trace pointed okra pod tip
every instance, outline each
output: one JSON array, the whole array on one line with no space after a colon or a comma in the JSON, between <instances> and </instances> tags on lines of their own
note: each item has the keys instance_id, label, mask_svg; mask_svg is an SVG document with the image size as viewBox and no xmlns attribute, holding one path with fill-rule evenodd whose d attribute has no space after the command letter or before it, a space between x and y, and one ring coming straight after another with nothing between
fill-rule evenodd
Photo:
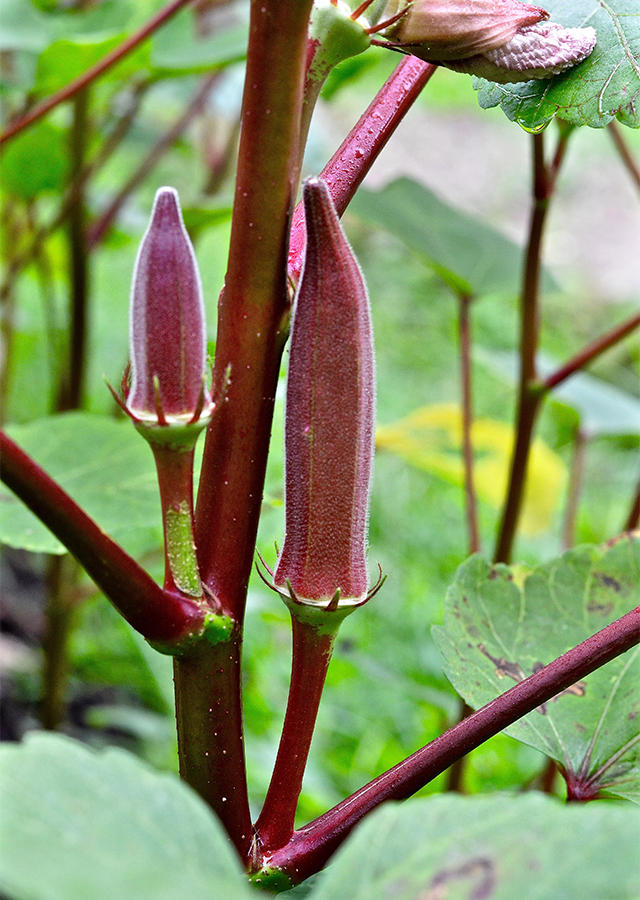
<instances>
[{"instance_id":1,"label":"pointed okra pod tip","mask_svg":"<svg viewBox=\"0 0 640 900\"><path fill-rule=\"evenodd\" d=\"M183 222L177 191L170 187L161 187L156 193L149 224L139 247L133 274L130 301L130 384L125 386L125 403L121 404L141 432L150 442L163 446L192 446L200 430L209 420L216 406L207 387L206 327L201 281L194 250Z\"/></svg>"},{"instance_id":2,"label":"pointed okra pod tip","mask_svg":"<svg viewBox=\"0 0 640 900\"><path fill-rule=\"evenodd\" d=\"M369 592L367 569L367 532L375 431L375 368L372 323L364 277L343 231L326 183L314 177L306 182L303 190L307 239L304 266L295 301L292 322L285 419L285 538L274 576L274 584L295 614L304 606L327 611L350 610L365 602L379 586Z\"/></svg>"}]
</instances>

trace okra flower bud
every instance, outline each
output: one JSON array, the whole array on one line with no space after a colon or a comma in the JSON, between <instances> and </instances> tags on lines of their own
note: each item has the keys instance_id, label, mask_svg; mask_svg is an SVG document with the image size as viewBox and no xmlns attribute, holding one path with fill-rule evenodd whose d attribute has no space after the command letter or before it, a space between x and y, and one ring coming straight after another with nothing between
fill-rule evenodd
<instances>
[{"instance_id":1,"label":"okra flower bud","mask_svg":"<svg viewBox=\"0 0 640 900\"><path fill-rule=\"evenodd\" d=\"M394 40L387 46L410 53L426 61L502 83L508 83L547 78L560 73L582 61L592 52L597 40L594 28L564 28L558 24L545 22L550 16L544 9L513 0L391 0L384 14L392 23L385 33ZM403 4L407 12L401 14Z\"/></svg>"},{"instance_id":2,"label":"okra flower bud","mask_svg":"<svg viewBox=\"0 0 640 900\"><path fill-rule=\"evenodd\" d=\"M308 179L303 190L307 234L306 255L293 315L285 419L285 453L286 485L285 496L286 534L274 577L275 586L287 587L293 600L314 603L327 601L327 608L336 609L340 598L363 602L367 597L366 543L375 428L375 369L372 328L368 297L362 273L343 232L326 184L318 179Z\"/></svg>"},{"instance_id":3,"label":"okra flower bud","mask_svg":"<svg viewBox=\"0 0 640 900\"><path fill-rule=\"evenodd\" d=\"M140 246L135 265L131 292L130 313L130 327L131 385L126 397L126 411L139 426L203 425L214 407L205 385L206 359L206 339L204 307L200 277L193 248L183 223L177 193L173 188L162 187L156 193L149 225Z\"/></svg>"},{"instance_id":4,"label":"okra flower bud","mask_svg":"<svg viewBox=\"0 0 640 900\"><path fill-rule=\"evenodd\" d=\"M520 28L548 18L549 14L544 9L514 0L416 0L409 4L404 0L391 0L385 11L384 18L392 18L406 6L408 10L387 33L414 54L435 61L463 59L503 45L513 38Z\"/></svg>"},{"instance_id":5,"label":"okra flower bud","mask_svg":"<svg viewBox=\"0 0 640 900\"><path fill-rule=\"evenodd\" d=\"M205 386L206 342L204 307L200 277L193 249L182 220L177 191L166 186L157 191L149 225L139 248L134 270L130 302L130 390L125 389L125 402L118 401L150 445L155 459L162 509L165 550L165 590L195 599L206 605L199 573L194 537L193 504L193 455L198 434L216 407Z\"/></svg>"}]
</instances>

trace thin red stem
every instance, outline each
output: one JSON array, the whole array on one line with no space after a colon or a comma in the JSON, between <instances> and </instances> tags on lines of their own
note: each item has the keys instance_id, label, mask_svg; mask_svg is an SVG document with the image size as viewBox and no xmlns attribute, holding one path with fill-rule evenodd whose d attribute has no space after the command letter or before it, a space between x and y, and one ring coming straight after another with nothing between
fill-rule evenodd
<instances>
[{"instance_id":1,"label":"thin red stem","mask_svg":"<svg viewBox=\"0 0 640 900\"><path fill-rule=\"evenodd\" d=\"M270 852L282 846L292 837L297 806L319 706L337 632L319 633L317 628L298 620L292 615L292 630L293 652L290 690L282 734L273 773L263 808L256 824L256 831L261 847Z\"/></svg>"},{"instance_id":2,"label":"thin red stem","mask_svg":"<svg viewBox=\"0 0 640 900\"><path fill-rule=\"evenodd\" d=\"M471 296L461 295L459 299L459 331L462 407L462 439L464 474L464 484L466 504L469 550L471 554L481 551L477 514L477 504L474 483L474 458L472 438L473 406L471 369L470 307L472 300Z\"/></svg>"},{"instance_id":3,"label":"thin red stem","mask_svg":"<svg viewBox=\"0 0 640 900\"><path fill-rule=\"evenodd\" d=\"M54 534L80 562L90 576L128 622L148 640L161 643L174 643L201 629L203 622L204 612L197 604L177 595L166 592L116 543L85 513L83 509L14 442L5 434L0 431L0 447L3 461L2 480Z\"/></svg>"},{"instance_id":4,"label":"thin red stem","mask_svg":"<svg viewBox=\"0 0 640 900\"><path fill-rule=\"evenodd\" d=\"M278 868L296 884L322 868L350 831L363 817L387 800L404 800L426 785L458 759L571 685L640 642L640 606L627 614L510 689L430 743L343 801L337 806L294 834L288 844L269 857L269 869Z\"/></svg>"},{"instance_id":5,"label":"thin red stem","mask_svg":"<svg viewBox=\"0 0 640 900\"><path fill-rule=\"evenodd\" d=\"M640 326L640 313L631 317L609 332L588 345L554 373L543 380L541 386L544 391L549 391L563 382L576 372L584 368L604 352L631 333Z\"/></svg>"},{"instance_id":6,"label":"thin red stem","mask_svg":"<svg viewBox=\"0 0 640 900\"><path fill-rule=\"evenodd\" d=\"M622 135L621 129L617 122L613 121L608 125L608 130L611 137L623 163L629 173L636 188L640 191L640 168L637 161L632 155Z\"/></svg>"},{"instance_id":7,"label":"thin red stem","mask_svg":"<svg viewBox=\"0 0 640 900\"><path fill-rule=\"evenodd\" d=\"M408 55L396 68L323 170L320 177L326 182L339 215L343 214L360 184L437 67ZM301 271L306 235L302 203L298 203L295 211L292 224L289 254L289 274L295 281Z\"/></svg>"},{"instance_id":8,"label":"thin red stem","mask_svg":"<svg viewBox=\"0 0 640 900\"><path fill-rule=\"evenodd\" d=\"M164 7L144 25L101 59L68 84L11 122L0 137L0 145L12 138L60 104L71 98L101 76L154 33L191 0L174 0Z\"/></svg>"},{"instance_id":9,"label":"thin red stem","mask_svg":"<svg viewBox=\"0 0 640 900\"><path fill-rule=\"evenodd\" d=\"M536 378L536 355L539 333L539 289L542 241L550 199L564 151L563 147L570 132L566 131L562 135L551 167L547 168L544 159L543 134L533 135L533 205L523 280L520 319L520 373L515 443L511 461L507 495L501 518L494 561L509 563L523 501L527 468L534 427L542 397Z\"/></svg>"}]
</instances>

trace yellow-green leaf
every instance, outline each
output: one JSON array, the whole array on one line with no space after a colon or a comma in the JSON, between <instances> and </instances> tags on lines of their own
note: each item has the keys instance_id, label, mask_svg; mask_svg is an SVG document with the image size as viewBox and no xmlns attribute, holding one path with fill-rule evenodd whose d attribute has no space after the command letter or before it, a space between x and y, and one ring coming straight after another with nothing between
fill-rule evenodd
<instances>
[{"instance_id":1,"label":"yellow-green leaf","mask_svg":"<svg viewBox=\"0 0 640 900\"><path fill-rule=\"evenodd\" d=\"M417 468L421 469L462 487L464 476L462 454L462 409L454 403L420 407L398 422L378 427L376 442L378 449L393 452ZM474 472L475 487L478 497L495 509L499 509L504 500L514 436L513 426L493 419L479 417L472 425L471 438L475 449ZM560 457L537 437L531 446L521 530L526 534L540 533L548 528L556 511L566 477L566 469Z\"/></svg>"}]
</instances>

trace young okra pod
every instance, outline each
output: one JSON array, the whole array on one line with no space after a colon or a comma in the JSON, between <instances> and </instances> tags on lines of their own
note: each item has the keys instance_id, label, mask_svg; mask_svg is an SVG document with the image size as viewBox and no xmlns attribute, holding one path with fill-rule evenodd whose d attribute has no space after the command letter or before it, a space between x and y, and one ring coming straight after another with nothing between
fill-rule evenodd
<instances>
[{"instance_id":1,"label":"young okra pod","mask_svg":"<svg viewBox=\"0 0 640 900\"><path fill-rule=\"evenodd\" d=\"M361 602L367 598L368 584L366 557L368 514L375 431L375 370L372 325L368 297L362 273L342 229L326 184L315 177L306 181L303 190L307 235L306 256L293 314L285 422L285 538L274 576L275 586L289 589L291 599L335 608L341 598Z\"/></svg>"}]
</instances>

